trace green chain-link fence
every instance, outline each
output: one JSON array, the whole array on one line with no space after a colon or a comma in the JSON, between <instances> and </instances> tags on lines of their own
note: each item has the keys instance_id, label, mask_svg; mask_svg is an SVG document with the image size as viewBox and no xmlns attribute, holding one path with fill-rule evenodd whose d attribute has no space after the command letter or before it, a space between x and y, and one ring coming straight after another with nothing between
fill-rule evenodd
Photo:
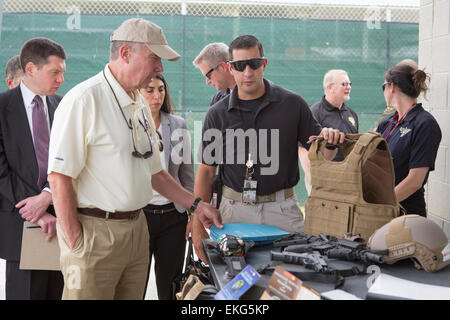
<instances>
[{"instance_id":1,"label":"green chain-link fence","mask_svg":"<svg viewBox=\"0 0 450 320\"><path fill-rule=\"evenodd\" d=\"M364 132L373 128L375 119L384 110L385 104L380 87L384 71L402 59L409 58L418 59L418 8L397 8L354 7L290 4L267 4L254 1L170 1L163 2L141 1L67 1L63 0L23 1L5 0L1 12L0 65L4 66L10 57L19 53L22 45L26 40L35 37L47 37L63 45L67 54L65 82L58 93L63 94L78 83L99 72L109 59L109 37L112 31L126 19L132 17L142 17L154 22L162 27L170 44L183 57L177 62L164 62L165 73L178 114L186 118L189 130L193 130L195 121L202 121L215 90L207 85L201 73L192 65L192 61L204 46L211 42L224 42L228 44L239 35L253 34L263 43L269 63L264 76L280 85L300 94L311 104L320 99L323 94L322 81L325 71L335 68L347 70L352 82L351 100L347 103L358 113L360 121L360 131ZM301 204L306 200L303 177L295 189ZM2 91L7 89L4 80L0 86Z\"/></svg>"}]
</instances>

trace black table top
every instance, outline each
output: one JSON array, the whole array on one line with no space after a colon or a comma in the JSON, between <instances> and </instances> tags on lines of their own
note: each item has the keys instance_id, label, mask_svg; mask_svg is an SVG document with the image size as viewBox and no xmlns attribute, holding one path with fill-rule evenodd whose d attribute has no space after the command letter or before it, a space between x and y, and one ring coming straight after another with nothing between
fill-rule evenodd
<instances>
[{"instance_id":1,"label":"black table top","mask_svg":"<svg viewBox=\"0 0 450 320\"><path fill-rule=\"evenodd\" d=\"M425 270L417 270L411 260L406 259L391 265L384 264L380 266L381 272L395 277L420 283L450 287L450 266L433 273L426 272ZM230 280L225 274L226 266L218 253L213 250L208 250L206 243L212 239L203 240L203 246L208 259L209 266L216 286L220 291ZM365 274L345 277L345 282L339 289L346 291L360 298L365 299L369 288L367 283L372 274ZM256 269L260 266L270 264L270 250L280 250L270 245L254 247L247 253L245 258L247 263ZM248 300L259 299L266 287L272 274L265 272L250 290L245 293L240 300ZM301 280L306 284L320 293L335 289L335 285L331 283L326 283L307 281ZM328 265L335 269L347 269L356 264L351 262L328 259ZM302 266L282 263L279 265L290 270L301 272L314 272ZM358 266L363 266L359 263Z\"/></svg>"}]
</instances>

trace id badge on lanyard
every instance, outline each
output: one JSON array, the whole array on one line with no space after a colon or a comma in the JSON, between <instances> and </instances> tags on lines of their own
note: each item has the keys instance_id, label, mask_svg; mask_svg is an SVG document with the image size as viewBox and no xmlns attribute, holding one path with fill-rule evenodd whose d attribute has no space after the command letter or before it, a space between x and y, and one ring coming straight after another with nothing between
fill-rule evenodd
<instances>
[{"instance_id":1,"label":"id badge on lanyard","mask_svg":"<svg viewBox=\"0 0 450 320\"><path fill-rule=\"evenodd\" d=\"M254 170L253 162L251 159L251 155L250 152L248 156L248 160L246 163L246 176L244 180L244 183L242 197L242 203L246 205L252 205L256 204L256 198L257 182L258 181L253 178Z\"/></svg>"}]
</instances>

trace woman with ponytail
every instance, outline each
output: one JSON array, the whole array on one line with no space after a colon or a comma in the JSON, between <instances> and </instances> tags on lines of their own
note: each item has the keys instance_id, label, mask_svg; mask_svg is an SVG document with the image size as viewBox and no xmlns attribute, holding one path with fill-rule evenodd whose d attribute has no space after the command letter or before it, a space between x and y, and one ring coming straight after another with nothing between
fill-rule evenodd
<instances>
[{"instance_id":1,"label":"woman with ponytail","mask_svg":"<svg viewBox=\"0 0 450 320\"><path fill-rule=\"evenodd\" d=\"M395 174L395 192L398 200L406 210L408 214L418 214L426 217L426 207L424 195L424 186L427 181L429 172L433 170L440 141L442 136L440 128L434 117L422 107L421 103L417 103L417 99L421 92L425 94L428 89L429 76L422 70L418 69L417 64L409 59L394 66L385 73L385 80L382 87L387 106L393 107L396 112L378 125L377 132L381 133L388 144L393 159Z\"/></svg>"}]
</instances>

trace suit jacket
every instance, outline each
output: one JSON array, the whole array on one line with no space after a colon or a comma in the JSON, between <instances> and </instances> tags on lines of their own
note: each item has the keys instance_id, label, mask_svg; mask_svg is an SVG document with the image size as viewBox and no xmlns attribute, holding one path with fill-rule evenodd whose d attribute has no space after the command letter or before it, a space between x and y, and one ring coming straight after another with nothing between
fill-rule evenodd
<instances>
[{"instance_id":1,"label":"suit jacket","mask_svg":"<svg viewBox=\"0 0 450 320\"><path fill-rule=\"evenodd\" d=\"M23 224L23 220L15 206L20 201L28 197L36 195L42 191L37 187L38 171L38 166L35 154L33 141L20 88L18 85L16 88L0 93L0 257L7 260L19 261L20 257ZM46 97L50 122L52 125L55 109L63 97L56 95Z\"/></svg>"},{"instance_id":2,"label":"suit jacket","mask_svg":"<svg viewBox=\"0 0 450 320\"><path fill-rule=\"evenodd\" d=\"M185 119L160 111L161 121L161 128L163 139L163 144L165 160L165 164L170 175L187 190L193 192L194 184L194 179L193 160L189 138L189 134L187 130ZM187 210L180 205L175 204L175 206L179 212L183 212ZM183 154L183 150L189 152L189 154ZM183 130L176 130L178 129L185 129Z\"/></svg>"}]
</instances>

